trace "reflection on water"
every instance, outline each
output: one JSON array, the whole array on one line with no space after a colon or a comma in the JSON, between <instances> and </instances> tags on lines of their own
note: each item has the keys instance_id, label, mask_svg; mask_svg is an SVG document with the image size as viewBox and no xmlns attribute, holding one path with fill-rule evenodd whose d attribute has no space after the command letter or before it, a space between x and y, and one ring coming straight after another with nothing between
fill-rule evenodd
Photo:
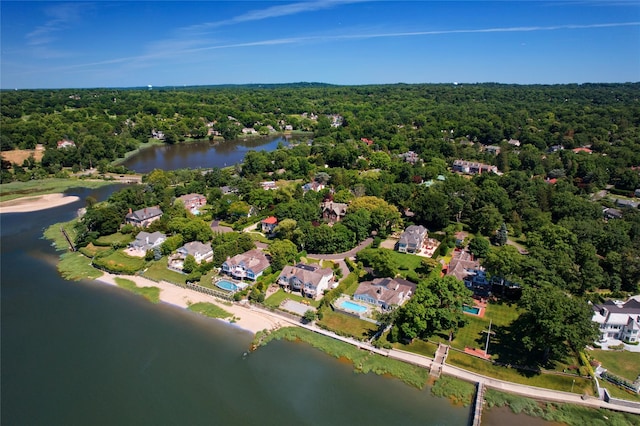
<instances>
[{"instance_id":1,"label":"reflection on water","mask_svg":"<svg viewBox=\"0 0 640 426\"><path fill-rule=\"evenodd\" d=\"M253 137L245 139L239 139L221 142L211 142L207 141L153 146L142 150L122 163L126 167L139 173L147 173L155 169L172 170L187 168L199 168L226 167L242 162L246 153L252 150L273 151L281 144L285 145L289 144L289 139L282 136L275 137Z\"/></svg>"}]
</instances>

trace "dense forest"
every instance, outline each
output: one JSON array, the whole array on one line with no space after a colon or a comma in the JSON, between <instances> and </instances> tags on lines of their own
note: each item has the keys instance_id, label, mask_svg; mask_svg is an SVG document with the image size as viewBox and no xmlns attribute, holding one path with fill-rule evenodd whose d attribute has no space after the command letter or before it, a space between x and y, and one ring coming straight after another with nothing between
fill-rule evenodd
<instances>
[{"instance_id":1,"label":"dense forest","mask_svg":"<svg viewBox=\"0 0 640 426\"><path fill-rule=\"evenodd\" d=\"M276 216L280 222L275 238L295 245L295 250L322 253L346 251L372 234L382 238L411 223L424 225L440 239L443 254L454 246L456 231L470 231L469 247L493 277L518 283L525 288L524 304L546 313L544 294L569 294L597 299L603 290L615 294L640 292L640 213L633 202L634 192L640 185L640 83L531 86L489 84L469 85L392 85L362 86L296 85L179 88L10 91L1 92L1 150L30 149L41 143L46 149L42 162L2 163L2 182L65 174L67 168L78 170L98 165L108 169L111 163L161 131L167 144L211 137L234 138L250 127L262 132L313 131L312 143L279 148L272 152L250 152L241 166L204 173L195 170L155 171L145 176L142 184L114 195L107 206L90 207L78 235L80 245L117 230L127 210L159 204L167 214L152 229L182 234L182 241L214 239L205 220L223 219L240 229L252 220L246 216L254 210L258 217ZM210 207L205 216L195 219L172 207L175 197L191 192L206 193ZM320 202L350 203L344 220L330 227L321 221ZM459 174L451 170L454 160L468 160L496 167L497 172ZM260 181L276 179L296 183L271 191L260 188ZM327 186L324 190L303 192L301 183L314 182ZM61 139L73 140L76 147L56 149ZM554 310L555 322L565 318ZM222 186L235 189L230 193L222 192ZM228 253L220 250L218 262ZM380 270L389 266L380 260Z\"/></svg>"}]
</instances>

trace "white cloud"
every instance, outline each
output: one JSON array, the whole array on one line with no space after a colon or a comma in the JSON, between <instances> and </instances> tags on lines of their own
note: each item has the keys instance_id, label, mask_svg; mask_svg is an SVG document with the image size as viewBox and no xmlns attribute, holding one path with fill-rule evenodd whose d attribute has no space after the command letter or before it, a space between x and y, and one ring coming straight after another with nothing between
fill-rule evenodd
<instances>
[{"instance_id":1,"label":"white cloud","mask_svg":"<svg viewBox=\"0 0 640 426\"><path fill-rule=\"evenodd\" d=\"M25 35L29 45L34 46L41 46L51 43L55 38L55 34L67 28L73 23L79 21L82 14L90 5L87 3L65 3L61 4L54 4L45 9L45 13L49 18L44 24L37 27L32 31Z\"/></svg>"}]
</instances>

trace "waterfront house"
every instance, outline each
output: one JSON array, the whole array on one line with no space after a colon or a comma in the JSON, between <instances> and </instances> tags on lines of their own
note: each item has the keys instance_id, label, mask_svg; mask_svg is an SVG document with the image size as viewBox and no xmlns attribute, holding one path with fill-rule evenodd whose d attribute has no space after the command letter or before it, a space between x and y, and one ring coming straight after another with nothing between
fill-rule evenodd
<instances>
[{"instance_id":1,"label":"waterfront house","mask_svg":"<svg viewBox=\"0 0 640 426\"><path fill-rule=\"evenodd\" d=\"M313 298L321 297L324 293L324 291L329 289L334 282L333 270L329 268L321 268L317 265L312 265L301 263L294 266L288 265L284 267L278 278L277 283L287 290L294 291L298 291L306 297Z\"/></svg>"},{"instance_id":2,"label":"waterfront house","mask_svg":"<svg viewBox=\"0 0 640 426\"><path fill-rule=\"evenodd\" d=\"M353 296L355 300L359 300L370 304L379 306L384 310L390 310L401 305L407 301L415 291L416 285L412 282L399 278L378 278L371 281L367 281L360 283Z\"/></svg>"},{"instance_id":3,"label":"waterfront house","mask_svg":"<svg viewBox=\"0 0 640 426\"><path fill-rule=\"evenodd\" d=\"M133 249L144 252L148 251L160 246L166 239L166 235L158 231L151 233L144 231L140 231L135 238L128 246Z\"/></svg>"},{"instance_id":4,"label":"waterfront house","mask_svg":"<svg viewBox=\"0 0 640 426\"><path fill-rule=\"evenodd\" d=\"M154 206L150 207L146 207L142 209L134 211L129 208L129 213L125 217L125 223L133 225L133 226L145 228L146 227L153 222L160 219L163 213L159 206Z\"/></svg>"},{"instance_id":5,"label":"waterfront house","mask_svg":"<svg viewBox=\"0 0 640 426\"><path fill-rule=\"evenodd\" d=\"M346 214L347 209L348 205L345 203L337 203L330 201L326 201L321 204L322 214L322 218L332 223L340 221Z\"/></svg>"},{"instance_id":6,"label":"waterfront house","mask_svg":"<svg viewBox=\"0 0 640 426\"><path fill-rule=\"evenodd\" d=\"M261 251L257 249L254 249L227 259L222 265L222 271L229 275L239 279L245 279L255 280L259 278L262 274L270 265L270 263L266 255Z\"/></svg>"},{"instance_id":7,"label":"waterfront house","mask_svg":"<svg viewBox=\"0 0 640 426\"><path fill-rule=\"evenodd\" d=\"M188 243L177 249L175 253L168 258L168 268L181 272L184 268L184 261L188 255L192 255L197 263L199 264L213 260L213 250L210 243L203 243L198 241L194 241Z\"/></svg>"},{"instance_id":8,"label":"waterfront house","mask_svg":"<svg viewBox=\"0 0 640 426\"><path fill-rule=\"evenodd\" d=\"M447 268L447 275L453 276L459 280L464 282L465 286L479 296L488 296L490 292L490 283L487 279L485 270L478 261L474 259L472 254L465 250L456 249L453 254L452 258Z\"/></svg>"},{"instance_id":9,"label":"waterfront house","mask_svg":"<svg viewBox=\"0 0 640 426\"><path fill-rule=\"evenodd\" d=\"M419 253L428 234L427 229L421 225L411 225L405 229L405 230L401 235L397 245L397 251L403 253Z\"/></svg>"},{"instance_id":10,"label":"waterfront house","mask_svg":"<svg viewBox=\"0 0 640 426\"><path fill-rule=\"evenodd\" d=\"M605 341L609 339L621 340L626 342L633 343L640 342L640 296L634 296L626 302L609 300L602 304L592 304L593 312L592 320L598 324L600 335L600 340Z\"/></svg>"},{"instance_id":11,"label":"waterfront house","mask_svg":"<svg viewBox=\"0 0 640 426\"><path fill-rule=\"evenodd\" d=\"M207 203L206 197L200 194L194 193L183 195L176 199L176 202L182 202L185 208L189 211L194 214L199 214L199 209Z\"/></svg>"},{"instance_id":12,"label":"waterfront house","mask_svg":"<svg viewBox=\"0 0 640 426\"><path fill-rule=\"evenodd\" d=\"M278 219L274 216L269 216L261 221L261 229L263 233L268 234L273 234L274 231L278 224Z\"/></svg>"}]
</instances>

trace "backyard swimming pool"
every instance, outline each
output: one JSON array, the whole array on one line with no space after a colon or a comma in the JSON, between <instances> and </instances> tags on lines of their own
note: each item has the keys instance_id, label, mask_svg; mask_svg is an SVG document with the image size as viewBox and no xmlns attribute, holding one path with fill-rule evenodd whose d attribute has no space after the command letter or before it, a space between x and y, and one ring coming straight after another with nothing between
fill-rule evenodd
<instances>
[{"instance_id":1,"label":"backyard swimming pool","mask_svg":"<svg viewBox=\"0 0 640 426\"><path fill-rule=\"evenodd\" d=\"M229 281L225 280L218 280L215 285L220 288L227 291L232 291L234 292L239 290L237 289L239 289L237 285Z\"/></svg>"},{"instance_id":2,"label":"backyard swimming pool","mask_svg":"<svg viewBox=\"0 0 640 426\"><path fill-rule=\"evenodd\" d=\"M367 311L368 309L367 307L347 300L344 300L340 302L339 307L343 309L353 311L359 313L363 313Z\"/></svg>"},{"instance_id":3,"label":"backyard swimming pool","mask_svg":"<svg viewBox=\"0 0 640 426\"><path fill-rule=\"evenodd\" d=\"M463 306L463 311L474 315L478 315L480 311L480 308L476 307L471 307L464 305Z\"/></svg>"}]
</instances>

